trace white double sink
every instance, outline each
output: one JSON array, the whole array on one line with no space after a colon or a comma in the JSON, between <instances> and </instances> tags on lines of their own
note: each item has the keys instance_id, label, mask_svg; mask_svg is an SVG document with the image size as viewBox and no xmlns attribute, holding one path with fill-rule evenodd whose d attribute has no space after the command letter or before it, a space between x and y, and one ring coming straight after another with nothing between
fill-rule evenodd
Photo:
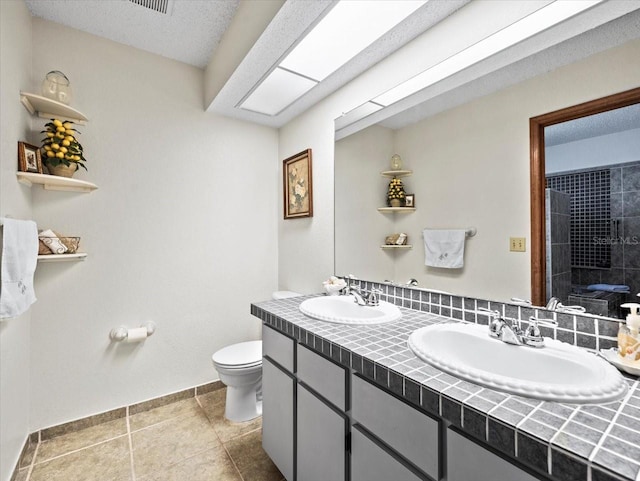
<instances>
[{"instance_id":1,"label":"white double sink","mask_svg":"<svg viewBox=\"0 0 640 481\"><path fill-rule=\"evenodd\" d=\"M542 400L572 403L605 403L621 399L627 391L628 386L621 374L610 364L586 350L558 341L546 338L544 347L539 349L508 344L489 336L487 326L458 322L429 325L414 331L408 339L408 346L418 358L443 371L474 383L509 393ZM351 325L372 325L393 322L401 318L402 314L395 305L381 300L379 306L359 306L352 296L326 296L309 299L300 304L300 310L303 314L323 321Z\"/></svg>"}]
</instances>

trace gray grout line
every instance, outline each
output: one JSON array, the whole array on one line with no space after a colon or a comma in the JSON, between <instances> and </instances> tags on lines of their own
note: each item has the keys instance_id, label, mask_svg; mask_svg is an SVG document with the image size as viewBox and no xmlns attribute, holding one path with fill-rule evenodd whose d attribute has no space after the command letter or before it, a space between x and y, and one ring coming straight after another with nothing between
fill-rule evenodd
<instances>
[{"instance_id":1,"label":"gray grout line","mask_svg":"<svg viewBox=\"0 0 640 481\"><path fill-rule=\"evenodd\" d=\"M126 411L126 420L128 440L129 445L130 463L130 467L131 471L132 481L136 481L135 466L134 461L133 450L132 435L130 423L130 415L129 406L127 406Z\"/></svg>"},{"instance_id":2,"label":"gray grout line","mask_svg":"<svg viewBox=\"0 0 640 481\"><path fill-rule=\"evenodd\" d=\"M40 441L39 440L34 451L33 458L28 469L26 481L29 481L31 477L33 470L35 466L35 463L39 449L40 445Z\"/></svg>"},{"instance_id":3,"label":"gray grout line","mask_svg":"<svg viewBox=\"0 0 640 481\"><path fill-rule=\"evenodd\" d=\"M622 411L627 404L629 400L640 383L637 380L630 388L627 394L621 403L613 418L611 419L610 423L605 430L602 435L596 447L588 458L589 466L592 466L593 461L596 456L598 452L602 447L604 441L614 426L616 421L622 412ZM591 470L589 468L589 473Z\"/></svg>"}]
</instances>

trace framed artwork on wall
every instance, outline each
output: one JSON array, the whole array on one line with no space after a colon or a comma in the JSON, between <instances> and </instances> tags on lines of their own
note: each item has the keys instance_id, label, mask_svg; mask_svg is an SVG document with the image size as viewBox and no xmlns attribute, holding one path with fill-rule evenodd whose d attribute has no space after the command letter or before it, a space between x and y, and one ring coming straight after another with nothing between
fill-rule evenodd
<instances>
[{"instance_id":1,"label":"framed artwork on wall","mask_svg":"<svg viewBox=\"0 0 640 481\"><path fill-rule=\"evenodd\" d=\"M288 219L313 216L312 175L312 152L310 148L283 160L283 167L284 219Z\"/></svg>"},{"instance_id":2,"label":"framed artwork on wall","mask_svg":"<svg viewBox=\"0 0 640 481\"><path fill-rule=\"evenodd\" d=\"M43 172L40 148L23 142L18 142L18 167L19 171L26 172L38 173L42 174Z\"/></svg>"}]
</instances>

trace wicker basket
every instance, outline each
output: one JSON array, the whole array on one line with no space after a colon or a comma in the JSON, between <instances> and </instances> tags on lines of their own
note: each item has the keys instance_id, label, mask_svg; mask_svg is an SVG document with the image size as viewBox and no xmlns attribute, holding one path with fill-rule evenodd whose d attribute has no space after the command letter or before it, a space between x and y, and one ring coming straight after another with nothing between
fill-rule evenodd
<instances>
[{"instance_id":1,"label":"wicker basket","mask_svg":"<svg viewBox=\"0 0 640 481\"><path fill-rule=\"evenodd\" d=\"M63 254L75 254L78 250L80 241L80 237L72 237L58 236L57 239L68 249ZM48 255L57 254L57 252L54 252L48 247L47 242L48 237L39 236L39 255Z\"/></svg>"}]
</instances>

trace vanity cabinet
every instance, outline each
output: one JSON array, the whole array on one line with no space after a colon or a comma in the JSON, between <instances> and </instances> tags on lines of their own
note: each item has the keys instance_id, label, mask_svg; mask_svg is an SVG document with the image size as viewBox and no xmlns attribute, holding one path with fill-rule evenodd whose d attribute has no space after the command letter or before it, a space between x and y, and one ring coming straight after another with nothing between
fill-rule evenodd
<instances>
[{"instance_id":1,"label":"vanity cabinet","mask_svg":"<svg viewBox=\"0 0 640 481\"><path fill-rule=\"evenodd\" d=\"M532 475L460 434L448 427L447 432L447 481L492 480L527 481L537 481L544 479Z\"/></svg>"},{"instance_id":2,"label":"vanity cabinet","mask_svg":"<svg viewBox=\"0 0 640 481\"><path fill-rule=\"evenodd\" d=\"M287 480L293 480L294 466L294 440L296 383L294 377L276 365L267 358L263 358L263 409L262 432L262 444L265 451Z\"/></svg>"},{"instance_id":3,"label":"vanity cabinet","mask_svg":"<svg viewBox=\"0 0 640 481\"><path fill-rule=\"evenodd\" d=\"M263 417L262 438L263 448L288 481L456 481L485 480L538 481L548 479L521 468L519 464L485 447L449 425L447 421L423 411L377 385L363 376L264 324L263 329Z\"/></svg>"},{"instance_id":4,"label":"vanity cabinet","mask_svg":"<svg viewBox=\"0 0 640 481\"><path fill-rule=\"evenodd\" d=\"M293 481L295 472L295 431L296 399L295 356L295 341L267 327L263 327L262 401L263 405L262 434L262 447L288 481Z\"/></svg>"},{"instance_id":5,"label":"vanity cabinet","mask_svg":"<svg viewBox=\"0 0 640 481\"><path fill-rule=\"evenodd\" d=\"M354 374L352 382L352 405L351 414L354 425L360 426L384 447L388 447L394 453L399 469L402 463L415 467L433 479L440 479L440 422L382 390L359 376ZM354 479L363 478L360 472L363 465L354 463L352 471ZM410 470L405 467L407 479L412 479ZM362 440L361 445L366 447L367 443Z\"/></svg>"},{"instance_id":6,"label":"vanity cabinet","mask_svg":"<svg viewBox=\"0 0 640 481\"><path fill-rule=\"evenodd\" d=\"M306 386L300 382L297 389L297 481L347 481L347 435L349 427L348 417L314 393Z\"/></svg>"},{"instance_id":7,"label":"vanity cabinet","mask_svg":"<svg viewBox=\"0 0 640 481\"><path fill-rule=\"evenodd\" d=\"M343 367L301 345L297 346L297 377L298 381L297 400L297 481L321 481L332 480L339 481L347 479L347 459L349 420L346 414L348 403L348 371Z\"/></svg>"},{"instance_id":8,"label":"vanity cabinet","mask_svg":"<svg viewBox=\"0 0 640 481\"><path fill-rule=\"evenodd\" d=\"M365 432L360 425L354 425L351 432L351 481L421 481L424 479L404 465L392 454L388 451L384 449L368 435Z\"/></svg>"}]
</instances>

